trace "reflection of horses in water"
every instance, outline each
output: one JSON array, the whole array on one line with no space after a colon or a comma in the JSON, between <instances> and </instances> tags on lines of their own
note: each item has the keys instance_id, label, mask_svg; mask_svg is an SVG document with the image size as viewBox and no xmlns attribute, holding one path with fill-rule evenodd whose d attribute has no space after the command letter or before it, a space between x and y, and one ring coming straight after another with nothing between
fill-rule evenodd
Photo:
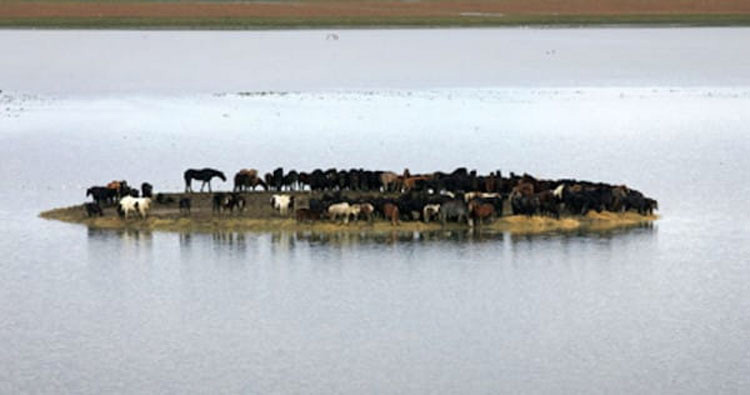
<instances>
[{"instance_id":1,"label":"reflection of horses in water","mask_svg":"<svg viewBox=\"0 0 750 395\"><path fill-rule=\"evenodd\" d=\"M193 179L197 180L202 181L200 192L202 192L205 185L208 184L208 191L211 192L211 186L210 182L212 178L217 177L223 181L227 181L225 175L220 171L214 169L208 168L202 169L189 169L184 172L185 188L185 192L193 192L192 188L191 183Z\"/></svg>"}]
</instances>

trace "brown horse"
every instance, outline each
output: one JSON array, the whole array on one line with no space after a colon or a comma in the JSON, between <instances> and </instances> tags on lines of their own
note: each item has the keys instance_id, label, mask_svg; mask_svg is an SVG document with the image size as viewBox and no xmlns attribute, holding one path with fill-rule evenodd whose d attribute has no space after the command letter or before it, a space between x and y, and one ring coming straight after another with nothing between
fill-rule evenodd
<instances>
[{"instance_id":1,"label":"brown horse","mask_svg":"<svg viewBox=\"0 0 750 395\"><path fill-rule=\"evenodd\" d=\"M547 190L535 194L536 201L538 202L538 210L540 214L544 215L546 214L554 217L559 219L560 216L558 204L558 200L552 190Z\"/></svg>"},{"instance_id":2,"label":"brown horse","mask_svg":"<svg viewBox=\"0 0 750 395\"><path fill-rule=\"evenodd\" d=\"M392 172L383 172L380 176L380 180L383 187L386 192L398 190L400 189L400 180L398 175Z\"/></svg>"},{"instance_id":3,"label":"brown horse","mask_svg":"<svg viewBox=\"0 0 750 395\"><path fill-rule=\"evenodd\" d=\"M405 178L403 180L403 190L408 191L414 188L419 181L426 181L431 179L431 177L427 176L415 176L411 177Z\"/></svg>"},{"instance_id":4,"label":"brown horse","mask_svg":"<svg viewBox=\"0 0 750 395\"><path fill-rule=\"evenodd\" d=\"M386 219L391 219L391 224L395 226L399 224L399 211L398 206L392 203L385 203L383 207L383 211Z\"/></svg>"},{"instance_id":5,"label":"brown horse","mask_svg":"<svg viewBox=\"0 0 750 395\"><path fill-rule=\"evenodd\" d=\"M108 183L106 187L114 192L117 198L119 199L129 194L130 190L125 180L119 181L115 180Z\"/></svg>"},{"instance_id":6,"label":"brown horse","mask_svg":"<svg viewBox=\"0 0 750 395\"><path fill-rule=\"evenodd\" d=\"M256 187L260 185L262 187L267 191L267 184L263 182L260 178L256 169L243 169L236 173L234 180L234 192L246 190L250 188L254 191Z\"/></svg>"},{"instance_id":7,"label":"brown horse","mask_svg":"<svg viewBox=\"0 0 750 395\"><path fill-rule=\"evenodd\" d=\"M482 202L478 200L472 200L468 205L468 209L471 217L475 220L478 225L481 225L483 221L488 220L493 221L496 215L496 210L492 204Z\"/></svg>"},{"instance_id":8,"label":"brown horse","mask_svg":"<svg viewBox=\"0 0 750 395\"><path fill-rule=\"evenodd\" d=\"M237 174L242 174L252 178L258 176L258 172L257 169L249 168L251 169L243 169L239 170Z\"/></svg>"},{"instance_id":9,"label":"brown horse","mask_svg":"<svg viewBox=\"0 0 750 395\"><path fill-rule=\"evenodd\" d=\"M524 197L530 197L534 195L535 189L534 184L533 184L529 182L521 182L513 188L512 193L515 194L520 195Z\"/></svg>"},{"instance_id":10,"label":"brown horse","mask_svg":"<svg viewBox=\"0 0 750 395\"><path fill-rule=\"evenodd\" d=\"M308 208L300 208L295 211L295 217L297 222L309 222L313 221L320 220L321 216L319 212L312 211Z\"/></svg>"},{"instance_id":11,"label":"brown horse","mask_svg":"<svg viewBox=\"0 0 750 395\"><path fill-rule=\"evenodd\" d=\"M368 203L363 203L359 204L354 205L359 206L359 216L365 219L369 222L373 221L372 220L372 215L374 211L374 207L372 204Z\"/></svg>"}]
</instances>

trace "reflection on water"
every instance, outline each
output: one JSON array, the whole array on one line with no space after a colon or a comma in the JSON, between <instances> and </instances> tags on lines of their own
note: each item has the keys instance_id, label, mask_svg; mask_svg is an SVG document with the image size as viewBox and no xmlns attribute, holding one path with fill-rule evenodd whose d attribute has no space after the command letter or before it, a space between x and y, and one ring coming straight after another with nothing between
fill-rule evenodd
<instances>
[{"instance_id":1,"label":"reflection on water","mask_svg":"<svg viewBox=\"0 0 750 395\"><path fill-rule=\"evenodd\" d=\"M106 242L119 239L124 244L138 245L149 244L152 242L153 238L152 232L148 230L132 229L118 229L114 230L110 229L101 229L90 227L88 227L88 236L90 240Z\"/></svg>"},{"instance_id":2,"label":"reflection on water","mask_svg":"<svg viewBox=\"0 0 750 395\"><path fill-rule=\"evenodd\" d=\"M197 239L202 244L209 241L214 247L237 251L246 249L250 240L260 239L266 240L274 252L293 250L298 243L304 243L311 246L325 246L340 247L364 244L383 244L390 245L402 243L410 243L414 244L438 242L443 243L530 243L551 240L561 240L567 243L581 238L610 242L614 242L618 239L627 237L649 235L657 230L653 223L644 223L631 226L602 230L589 230L558 231L525 234L487 230L474 228L421 231L410 231L396 230L385 232L364 231L360 232L344 231L339 232L291 231L281 231L262 233L228 231L208 233L196 232L181 232L176 234L181 248L190 248ZM149 245L154 237L151 231L131 229L110 230L106 229L88 228L88 237L93 241L103 241L120 240L122 244L135 246ZM169 232L164 235L175 235Z\"/></svg>"}]
</instances>

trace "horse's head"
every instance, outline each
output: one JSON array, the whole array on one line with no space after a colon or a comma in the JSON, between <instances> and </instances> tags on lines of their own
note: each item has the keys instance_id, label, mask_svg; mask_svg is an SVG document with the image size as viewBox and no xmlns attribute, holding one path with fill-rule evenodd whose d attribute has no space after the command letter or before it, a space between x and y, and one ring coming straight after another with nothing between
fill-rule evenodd
<instances>
[{"instance_id":1,"label":"horse's head","mask_svg":"<svg viewBox=\"0 0 750 395\"><path fill-rule=\"evenodd\" d=\"M226 178L223 172L219 171L218 170L216 175L223 181L226 181Z\"/></svg>"},{"instance_id":2,"label":"horse's head","mask_svg":"<svg viewBox=\"0 0 750 395\"><path fill-rule=\"evenodd\" d=\"M90 196L93 193L92 188L88 188L86 192L86 197Z\"/></svg>"}]
</instances>

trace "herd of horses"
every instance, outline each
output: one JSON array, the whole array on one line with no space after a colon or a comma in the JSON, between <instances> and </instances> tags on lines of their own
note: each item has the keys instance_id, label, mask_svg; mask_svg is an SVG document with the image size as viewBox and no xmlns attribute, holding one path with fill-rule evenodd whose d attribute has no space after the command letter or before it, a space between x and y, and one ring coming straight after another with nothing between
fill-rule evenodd
<instances>
[{"instance_id":1,"label":"herd of horses","mask_svg":"<svg viewBox=\"0 0 750 395\"><path fill-rule=\"evenodd\" d=\"M155 194L156 203L163 205L178 203L181 214L189 215L191 208L192 181L202 181L200 192L207 186L212 196L213 213L241 213L247 204L243 194L260 187L263 191L276 191L268 203L282 216L293 214L297 221L304 222L328 219L347 223L351 220L371 220L377 217L387 219L394 225L405 220L456 222L471 225L485 223L503 215L542 215L558 218L562 215L586 215L589 211L634 212L648 216L658 209L657 201L627 186L568 179L550 180L538 179L528 174L503 176L500 170L483 175L461 167L449 173L440 172L413 174L407 169L400 173L359 169L316 169L311 172L288 171L278 168L262 177L256 169L242 169L235 174L232 192L212 192L211 182L215 177L225 182L227 178L224 173L215 169L189 169L184 172L185 194L176 203L174 198L164 194ZM153 186L144 182L139 190L131 187L124 181L115 181L107 185L91 187L86 192L94 200L84 206L89 216L102 215L101 204L117 204L117 212L126 219L130 213L146 218L151 205ZM292 194L283 192L309 191L318 193L296 201Z\"/></svg>"}]
</instances>

